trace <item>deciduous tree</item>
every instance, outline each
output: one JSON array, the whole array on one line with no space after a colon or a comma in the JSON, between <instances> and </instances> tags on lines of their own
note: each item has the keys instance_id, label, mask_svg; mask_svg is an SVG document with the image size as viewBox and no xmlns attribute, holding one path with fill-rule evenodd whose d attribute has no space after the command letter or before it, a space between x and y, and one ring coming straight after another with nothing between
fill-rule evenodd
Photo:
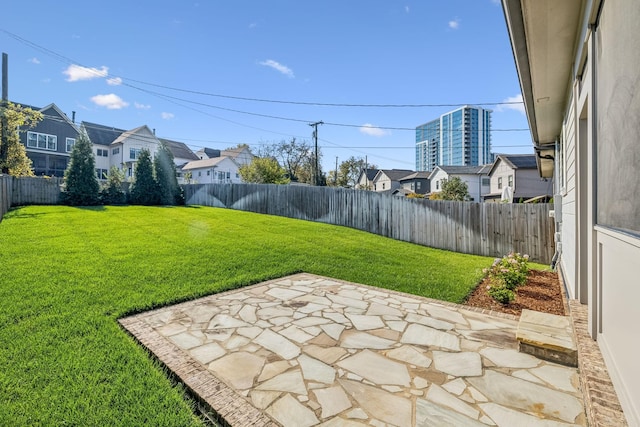
<instances>
[{"instance_id":1,"label":"deciduous tree","mask_svg":"<svg viewBox=\"0 0 640 427\"><path fill-rule=\"evenodd\" d=\"M243 181L249 183L274 184L287 184L289 180L285 169L281 167L277 160L272 157L255 157L251 164L241 166L239 172Z\"/></svg>"},{"instance_id":2,"label":"deciduous tree","mask_svg":"<svg viewBox=\"0 0 640 427\"><path fill-rule=\"evenodd\" d=\"M18 131L19 127L33 127L43 118L42 113L10 102L7 102L0 105L0 121L3 128L3 135L0 141L0 173L16 176L33 176L32 163L27 156L25 147L20 142Z\"/></svg>"},{"instance_id":3,"label":"deciduous tree","mask_svg":"<svg viewBox=\"0 0 640 427\"><path fill-rule=\"evenodd\" d=\"M454 176L449 179L442 182L442 188L441 195L443 200L462 201L468 200L469 198L468 186L460 177Z\"/></svg>"}]
</instances>

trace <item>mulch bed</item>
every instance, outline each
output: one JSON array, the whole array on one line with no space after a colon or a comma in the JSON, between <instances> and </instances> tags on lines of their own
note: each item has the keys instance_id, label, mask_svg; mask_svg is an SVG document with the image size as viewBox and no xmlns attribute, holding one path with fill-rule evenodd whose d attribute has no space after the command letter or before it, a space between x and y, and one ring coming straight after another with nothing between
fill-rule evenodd
<instances>
[{"instance_id":1,"label":"mulch bed","mask_svg":"<svg viewBox=\"0 0 640 427\"><path fill-rule=\"evenodd\" d=\"M560 283L556 272L531 270L525 284L517 288L515 300L507 305L502 305L489 296L487 292L487 288L488 284L487 279L483 280L463 304L470 306L477 307L520 316L522 309L528 309L536 311L560 315L565 315L565 311Z\"/></svg>"}]
</instances>

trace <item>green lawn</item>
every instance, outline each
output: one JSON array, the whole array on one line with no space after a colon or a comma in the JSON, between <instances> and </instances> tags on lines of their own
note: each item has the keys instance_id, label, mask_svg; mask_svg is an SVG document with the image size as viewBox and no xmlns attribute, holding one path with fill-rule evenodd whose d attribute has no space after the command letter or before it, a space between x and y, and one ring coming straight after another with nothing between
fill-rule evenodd
<instances>
[{"instance_id":1,"label":"green lawn","mask_svg":"<svg viewBox=\"0 0 640 427\"><path fill-rule=\"evenodd\" d=\"M211 208L105 207L85 209L56 206L31 206L10 211L0 225L0 425L37 425L128 426L144 424L162 426L201 425L180 387L173 385L158 364L119 327L115 319L128 314L301 271L377 286L460 303L482 277L482 268L489 266L493 259L430 249L346 228L237 211Z\"/></svg>"}]
</instances>

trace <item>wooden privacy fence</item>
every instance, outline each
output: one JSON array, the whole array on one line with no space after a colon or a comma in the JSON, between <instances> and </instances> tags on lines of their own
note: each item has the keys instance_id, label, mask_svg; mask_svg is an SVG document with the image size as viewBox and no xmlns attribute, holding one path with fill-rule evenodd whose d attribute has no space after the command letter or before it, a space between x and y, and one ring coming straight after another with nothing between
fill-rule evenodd
<instances>
[{"instance_id":1,"label":"wooden privacy fence","mask_svg":"<svg viewBox=\"0 0 640 427\"><path fill-rule=\"evenodd\" d=\"M398 197L367 191L321 187L249 184L193 184L184 186L187 204L221 207L307 220L345 226L412 243L464 253L500 257L512 251L528 254L533 262L550 263L554 252L553 239L554 225L549 215L552 204L512 204L435 201Z\"/></svg>"},{"instance_id":2,"label":"wooden privacy fence","mask_svg":"<svg viewBox=\"0 0 640 427\"><path fill-rule=\"evenodd\" d=\"M14 177L7 175L0 175L0 221L11 206L30 205L58 204L60 200L60 186L64 180L60 178L36 177Z\"/></svg>"},{"instance_id":3,"label":"wooden privacy fence","mask_svg":"<svg viewBox=\"0 0 640 427\"><path fill-rule=\"evenodd\" d=\"M11 176L5 175L0 174L0 222L5 214L11 206L12 196L12 183L13 179Z\"/></svg>"},{"instance_id":4,"label":"wooden privacy fence","mask_svg":"<svg viewBox=\"0 0 640 427\"><path fill-rule=\"evenodd\" d=\"M63 178L35 177L21 177L17 178L13 178L13 183L12 206L31 205L43 205L58 204L60 200L60 187L63 182Z\"/></svg>"}]
</instances>

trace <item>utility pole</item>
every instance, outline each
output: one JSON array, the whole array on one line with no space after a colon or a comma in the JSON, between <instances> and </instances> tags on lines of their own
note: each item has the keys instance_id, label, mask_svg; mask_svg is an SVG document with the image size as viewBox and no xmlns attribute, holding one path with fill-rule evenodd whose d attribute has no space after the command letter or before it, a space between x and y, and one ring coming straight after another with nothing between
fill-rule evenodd
<instances>
[{"instance_id":1,"label":"utility pole","mask_svg":"<svg viewBox=\"0 0 640 427\"><path fill-rule=\"evenodd\" d=\"M0 138L0 159L3 163L0 174L9 174L8 166L5 162L8 155L8 148L6 128L7 126L5 115L5 110L7 106L8 98L8 57L7 53L2 53L2 99L0 107L2 111L2 116L0 122Z\"/></svg>"},{"instance_id":2,"label":"utility pole","mask_svg":"<svg viewBox=\"0 0 640 427\"><path fill-rule=\"evenodd\" d=\"M336 156L336 164L334 178L334 186L337 186L338 167L338 156Z\"/></svg>"},{"instance_id":3,"label":"utility pole","mask_svg":"<svg viewBox=\"0 0 640 427\"><path fill-rule=\"evenodd\" d=\"M318 136L317 129L318 125L322 125L324 121L319 121L308 125L314 127L313 136L315 148L314 170L313 177L313 185L317 186L319 183L319 179L318 156Z\"/></svg>"}]
</instances>

